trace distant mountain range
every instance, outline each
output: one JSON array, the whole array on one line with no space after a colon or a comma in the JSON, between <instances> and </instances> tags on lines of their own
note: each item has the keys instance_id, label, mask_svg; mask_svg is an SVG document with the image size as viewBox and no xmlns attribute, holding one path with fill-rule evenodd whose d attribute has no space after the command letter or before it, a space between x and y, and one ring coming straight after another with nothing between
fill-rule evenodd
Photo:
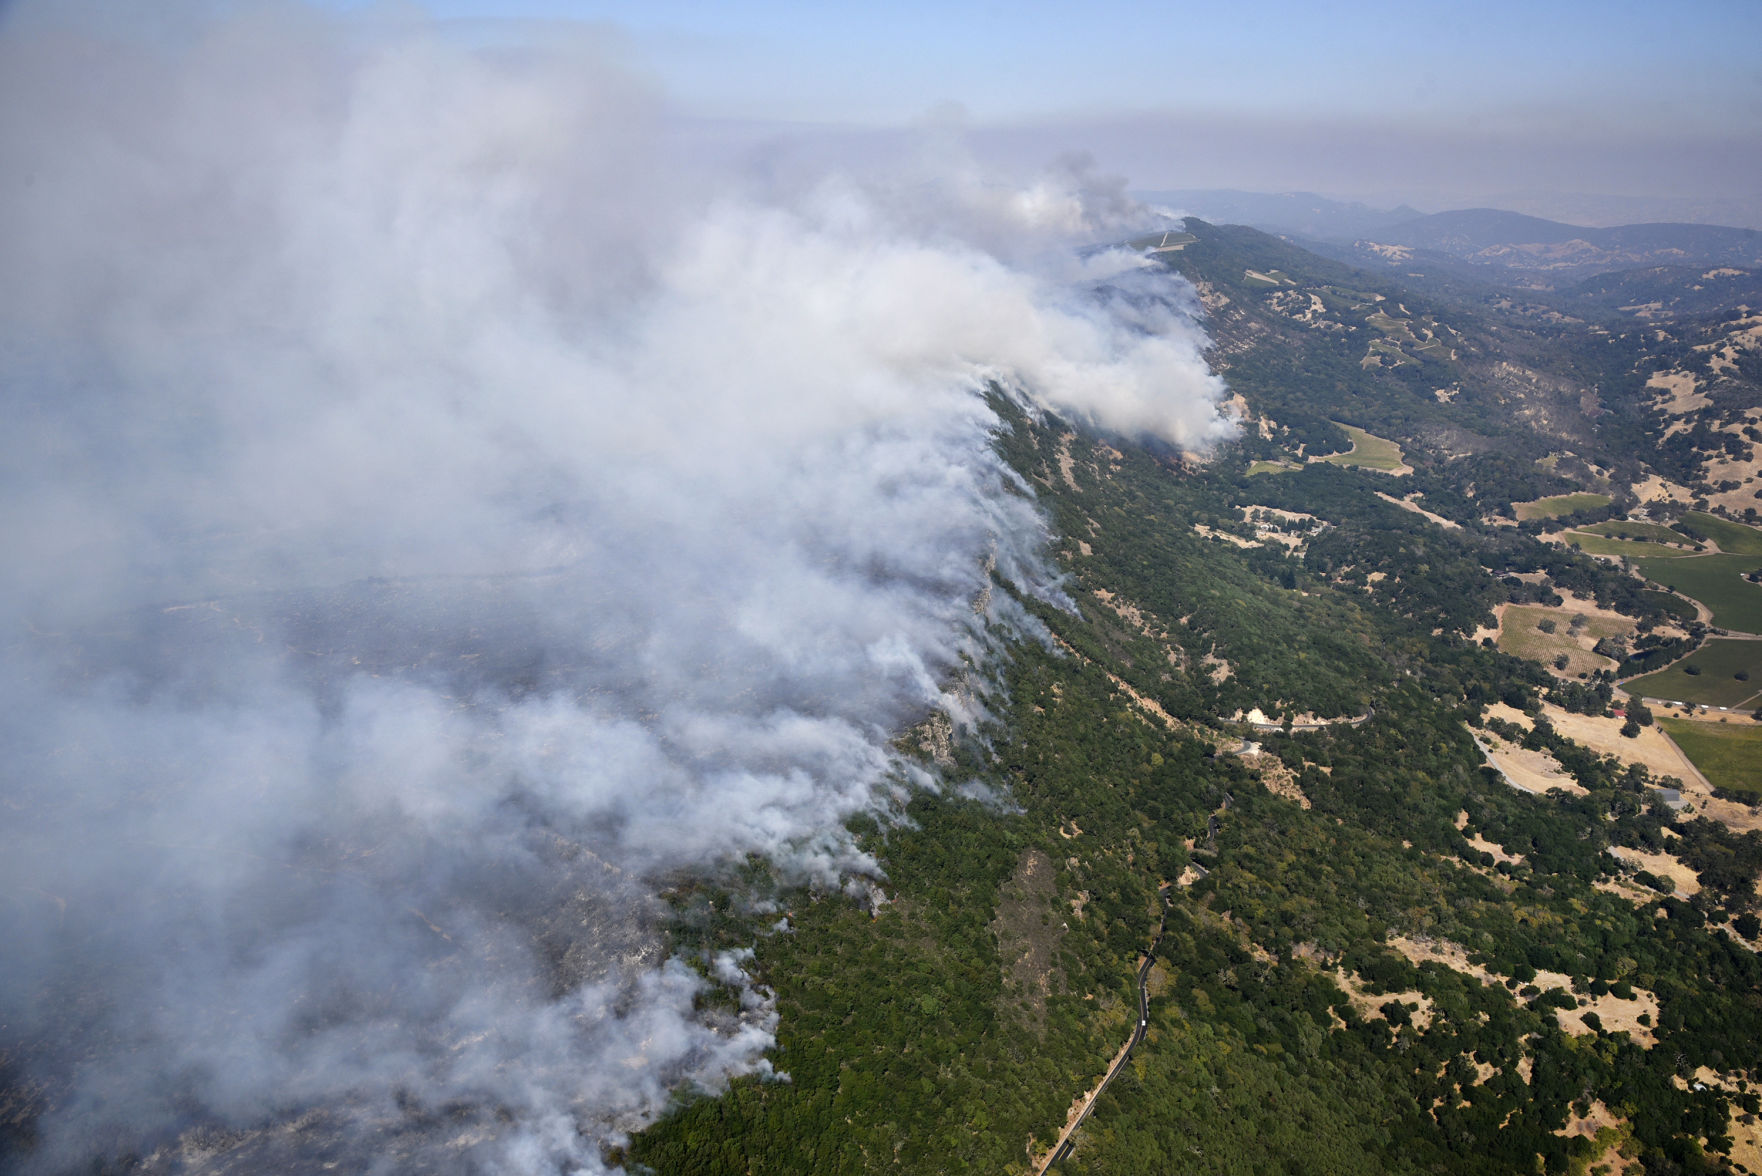
<instances>
[{"instance_id":1,"label":"distant mountain range","mask_svg":"<svg viewBox=\"0 0 1762 1176\"><path fill-rule=\"evenodd\" d=\"M1260 193L1229 189L1184 189L1134 193L1141 200L1214 223L1247 225L1277 234L1324 241L1346 241L1422 218L1423 213L1405 205L1383 210L1358 202L1343 202L1307 192Z\"/></svg>"},{"instance_id":2,"label":"distant mountain range","mask_svg":"<svg viewBox=\"0 0 1762 1176\"><path fill-rule=\"evenodd\" d=\"M1501 275L1549 285L1577 283L1593 276L1627 269L1665 267L1751 268L1762 266L1762 230L1690 223L1652 223L1603 228L1579 226L1497 209L1468 209L1426 215L1406 206L1383 211L1361 203L1336 201L1311 193L1262 194L1230 190L1179 190L1138 194L1144 199L1215 222L1246 224L1296 240L1322 254L1357 265L1483 278Z\"/></svg>"},{"instance_id":3,"label":"distant mountain range","mask_svg":"<svg viewBox=\"0 0 1762 1176\"><path fill-rule=\"evenodd\" d=\"M1471 209L1424 216L1359 235L1352 245L1368 260L1405 261L1422 254L1441 255L1471 264L1540 271L1561 271L1577 275L1643 266L1694 265L1750 267L1762 264L1762 232L1751 229L1680 223L1640 224L1598 229L1572 225L1494 209Z\"/></svg>"}]
</instances>

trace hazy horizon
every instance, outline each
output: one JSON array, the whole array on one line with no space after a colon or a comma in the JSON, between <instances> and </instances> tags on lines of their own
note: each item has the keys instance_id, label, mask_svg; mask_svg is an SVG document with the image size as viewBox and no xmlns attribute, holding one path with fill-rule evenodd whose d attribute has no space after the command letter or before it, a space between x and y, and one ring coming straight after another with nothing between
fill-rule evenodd
<instances>
[{"instance_id":1,"label":"hazy horizon","mask_svg":"<svg viewBox=\"0 0 1762 1176\"><path fill-rule=\"evenodd\" d=\"M834 154L860 155L878 139L914 129L961 133L989 166L1030 170L1063 153L1087 152L1101 171L1125 176L1134 190L1230 188L1261 192L1304 191L1383 206L1407 203L1427 211L1490 206L1586 224L1674 218L1762 227L1762 80L1750 52L1762 33L1762 7L1726 0L1677 7L1575 1L1544 6L1373 3L1335 10L1280 0L1237 13L1198 7L1154 11L1116 0L1073 12L1062 6L898 5L872 11L765 1L705 10L683 3L636 4L623 0L431 0L399 10L346 0L326 2L391 21L427 14L461 39L507 45L587 29L618 44L620 55L656 81L680 117L716 122L734 140L808 139Z\"/></svg>"}]
</instances>

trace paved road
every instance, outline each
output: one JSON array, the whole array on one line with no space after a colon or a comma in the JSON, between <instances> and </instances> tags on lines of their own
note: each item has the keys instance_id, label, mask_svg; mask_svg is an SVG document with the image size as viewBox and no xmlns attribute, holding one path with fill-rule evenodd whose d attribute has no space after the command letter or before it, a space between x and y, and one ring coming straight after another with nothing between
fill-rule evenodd
<instances>
[{"instance_id":1,"label":"paved road","mask_svg":"<svg viewBox=\"0 0 1762 1176\"><path fill-rule=\"evenodd\" d=\"M1650 707L1655 706L1661 709L1671 707L1688 709L1695 712L1708 711L1729 714L1749 714L1758 709L1747 704L1758 701L1758 696L1751 696L1738 706L1718 706L1710 704L1690 703L1680 700L1631 695Z\"/></svg>"},{"instance_id":2,"label":"paved road","mask_svg":"<svg viewBox=\"0 0 1762 1176\"><path fill-rule=\"evenodd\" d=\"M1156 933L1136 973L1140 1015L1126 1044L1100 1083L1085 1102L1076 1119L1069 1124L1037 1171L1039 1176L1043 1176L1072 1150L1072 1139L1108 1085L1129 1061L1133 1051L1143 1040L1147 1032L1148 1012L1147 977L1166 926L1166 892L1168 888L1166 884L1158 890L1162 913Z\"/></svg>"}]
</instances>

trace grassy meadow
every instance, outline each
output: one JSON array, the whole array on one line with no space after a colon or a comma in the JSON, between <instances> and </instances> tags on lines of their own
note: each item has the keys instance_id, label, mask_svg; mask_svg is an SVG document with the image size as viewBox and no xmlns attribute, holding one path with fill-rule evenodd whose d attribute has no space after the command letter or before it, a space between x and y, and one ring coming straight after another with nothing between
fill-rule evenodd
<instances>
[{"instance_id":1,"label":"grassy meadow","mask_svg":"<svg viewBox=\"0 0 1762 1176\"><path fill-rule=\"evenodd\" d=\"M1338 465L1391 472L1402 468L1404 455L1399 445L1392 441L1376 436L1354 426L1334 422L1347 433L1353 443L1353 449L1347 452L1325 456L1318 460Z\"/></svg>"}]
</instances>

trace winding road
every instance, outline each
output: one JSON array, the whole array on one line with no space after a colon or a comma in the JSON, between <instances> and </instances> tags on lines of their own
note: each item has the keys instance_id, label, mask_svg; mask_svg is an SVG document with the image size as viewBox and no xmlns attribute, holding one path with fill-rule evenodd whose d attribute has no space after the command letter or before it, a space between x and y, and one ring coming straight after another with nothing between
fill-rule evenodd
<instances>
[{"instance_id":1,"label":"winding road","mask_svg":"<svg viewBox=\"0 0 1762 1176\"><path fill-rule=\"evenodd\" d=\"M1141 961L1137 971L1137 986L1140 1016L1128 1039L1099 1084L1086 1098L1078 1115L1067 1125L1047 1157L1036 1170L1036 1176L1043 1176L1072 1150L1073 1138L1109 1084L1128 1062L1134 1049L1142 1042L1147 1032L1148 1018L1147 977L1166 927L1167 902L1166 895L1169 884L1163 883L1158 889L1161 914L1156 933Z\"/></svg>"}]
</instances>

